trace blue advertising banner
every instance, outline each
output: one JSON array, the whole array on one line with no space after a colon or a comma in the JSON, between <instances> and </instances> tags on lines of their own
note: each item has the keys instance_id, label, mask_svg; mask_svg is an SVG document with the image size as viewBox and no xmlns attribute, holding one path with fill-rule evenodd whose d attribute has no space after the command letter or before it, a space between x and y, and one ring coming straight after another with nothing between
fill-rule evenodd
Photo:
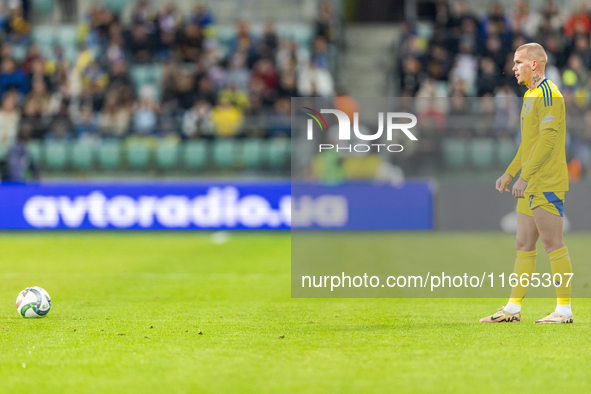
<instances>
[{"instance_id":1,"label":"blue advertising banner","mask_svg":"<svg viewBox=\"0 0 591 394\"><path fill-rule=\"evenodd\" d=\"M293 227L315 229L433 229L432 191L426 182L408 183L400 187L367 183L356 183L332 187L310 184L299 186L297 195L292 197L290 182L278 182L135 183L56 183L0 184L0 229L289 229Z\"/></svg>"},{"instance_id":2,"label":"blue advertising banner","mask_svg":"<svg viewBox=\"0 0 591 394\"><path fill-rule=\"evenodd\" d=\"M433 193L430 183L425 181L409 181L400 186L393 186L389 184L366 182L352 182L335 186L325 186L309 183L294 183L292 190L292 228L321 229L332 228L336 229L403 230L433 229Z\"/></svg>"}]
</instances>

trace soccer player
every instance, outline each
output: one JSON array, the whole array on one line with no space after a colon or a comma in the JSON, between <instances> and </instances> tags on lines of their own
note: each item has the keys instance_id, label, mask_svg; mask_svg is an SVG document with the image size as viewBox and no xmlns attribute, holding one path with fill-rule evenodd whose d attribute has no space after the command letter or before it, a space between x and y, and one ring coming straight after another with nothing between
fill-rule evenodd
<instances>
[{"instance_id":1,"label":"soccer player","mask_svg":"<svg viewBox=\"0 0 591 394\"><path fill-rule=\"evenodd\" d=\"M568 251L563 242L563 211L565 195L569 188L565 148L565 106L563 97L555 84L545 78L545 67L547 56L542 46L536 43L529 43L518 47L515 53L513 70L518 83L527 86L521 113L521 131L522 141L515 158L504 173L496 182L496 189L500 192L509 191L507 186L521 169L521 175L512 188L512 194L518 200L517 211L516 259L514 269L518 279L513 288L509 302L495 314L481 319L480 322L519 322L521 318L521 305L527 289L520 280L525 273L530 281L536 266L536 240L541 237L544 248L550 259L552 276L558 299L555 311L534 323L573 323L571 307L571 286L566 283L572 276L572 269Z\"/></svg>"}]
</instances>

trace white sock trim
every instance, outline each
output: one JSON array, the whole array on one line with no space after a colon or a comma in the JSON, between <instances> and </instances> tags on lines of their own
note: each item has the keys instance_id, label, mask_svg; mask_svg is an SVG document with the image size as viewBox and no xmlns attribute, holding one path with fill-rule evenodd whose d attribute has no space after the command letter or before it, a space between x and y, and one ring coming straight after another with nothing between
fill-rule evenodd
<instances>
[{"instance_id":1,"label":"white sock trim","mask_svg":"<svg viewBox=\"0 0 591 394\"><path fill-rule=\"evenodd\" d=\"M521 312L521 305L516 304L509 302L508 302L506 306L502 309L506 312L510 314L514 314L520 312Z\"/></svg>"},{"instance_id":2,"label":"white sock trim","mask_svg":"<svg viewBox=\"0 0 591 394\"><path fill-rule=\"evenodd\" d=\"M572 313L571 306L570 304L566 305L557 305L555 311L567 318L570 317L572 317Z\"/></svg>"}]
</instances>

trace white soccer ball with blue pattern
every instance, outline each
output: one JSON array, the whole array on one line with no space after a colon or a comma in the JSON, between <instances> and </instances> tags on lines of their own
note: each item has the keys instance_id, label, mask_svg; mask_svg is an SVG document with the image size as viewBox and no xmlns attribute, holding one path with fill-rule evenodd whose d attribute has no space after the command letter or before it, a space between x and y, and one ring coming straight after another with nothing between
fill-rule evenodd
<instances>
[{"instance_id":1,"label":"white soccer ball with blue pattern","mask_svg":"<svg viewBox=\"0 0 591 394\"><path fill-rule=\"evenodd\" d=\"M51 300L49 295L42 287L32 286L34 287L29 287L20 292L17 298L16 303L18 313L24 318L39 318L47 315L51 307Z\"/></svg>"}]
</instances>

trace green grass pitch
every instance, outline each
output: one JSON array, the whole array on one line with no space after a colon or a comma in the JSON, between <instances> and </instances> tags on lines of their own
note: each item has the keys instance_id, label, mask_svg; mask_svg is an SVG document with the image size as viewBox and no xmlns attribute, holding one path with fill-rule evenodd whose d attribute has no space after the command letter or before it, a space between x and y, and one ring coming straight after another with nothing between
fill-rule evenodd
<instances>
[{"instance_id":1,"label":"green grass pitch","mask_svg":"<svg viewBox=\"0 0 591 394\"><path fill-rule=\"evenodd\" d=\"M522 322L518 324L480 324L477 319L495 311L506 299L290 299L290 234L286 232L237 232L224 244L216 246L206 232L102 233L4 233L0 235L0 393L282 393L439 392L468 393L493 390L507 392L589 392L591 302L587 299L574 300L575 325L535 325L531 322L552 310L555 300L526 299ZM477 259L483 253L504 255L511 266L513 235L479 234L398 233L406 246L431 245L432 254L455 253L461 258ZM53 308L45 319L22 319L15 310L17 292L30 285L43 286L52 296ZM569 234L566 238L575 269L591 255L590 234ZM453 246L468 235L471 241L462 250Z\"/></svg>"}]
</instances>

